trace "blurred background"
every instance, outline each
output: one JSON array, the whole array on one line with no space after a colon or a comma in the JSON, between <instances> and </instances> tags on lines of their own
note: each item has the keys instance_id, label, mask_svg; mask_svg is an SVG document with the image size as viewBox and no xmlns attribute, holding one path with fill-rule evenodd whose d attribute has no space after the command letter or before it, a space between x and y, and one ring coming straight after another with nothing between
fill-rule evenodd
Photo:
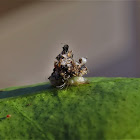
<instances>
[{"instance_id":1,"label":"blurred background","mask_svg":"<svg viewBox=\"0 0 140 140\"><path fill-rule=\"evenodd\" d=\"M52 0L53 1L45 0L0 0L0 88L12 86L26 85L36 83L43 82L49 77L52 72L55 58L62 50L63 45L60 43L65 43L69 45L71 50L74 52L75 60L82 56L88 57L87 67L89 68L89 73L87 76L119 77L140 77L140 5L140 1L114 0L110 1L104 0L100 1L92 0Z\"/></svg>"}]
</instances>

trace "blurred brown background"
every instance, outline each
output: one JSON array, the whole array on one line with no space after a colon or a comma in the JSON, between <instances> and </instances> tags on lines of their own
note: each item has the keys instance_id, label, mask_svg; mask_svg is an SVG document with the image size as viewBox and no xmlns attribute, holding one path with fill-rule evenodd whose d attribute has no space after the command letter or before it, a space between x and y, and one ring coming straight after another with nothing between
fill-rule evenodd
<instances>
[{"instance_id":1,"label":"blurred brown background","mask_svg":"<svg viewBox=\"0 0 140 140\"><path fill-rule=\"evenodd\" d=\"M60 43L67 43L73 51L77 60L81 56L88 56L88 61L87 65L90 71L87 76L98 76L121 77L140 77L140 46L139 48L140 40L140 1L126 1L128 0L118 1L114 0L110 1L102 0L97 1L93 0L89 1L81 0L62 0L64 1L56 0L51 1L47 0L0 0L0 88L3 88L11 86L26 85L45 81L45 77L48 78L52 71L55 58L61 51L63 45Z\"/></svg>"}]
</instances>

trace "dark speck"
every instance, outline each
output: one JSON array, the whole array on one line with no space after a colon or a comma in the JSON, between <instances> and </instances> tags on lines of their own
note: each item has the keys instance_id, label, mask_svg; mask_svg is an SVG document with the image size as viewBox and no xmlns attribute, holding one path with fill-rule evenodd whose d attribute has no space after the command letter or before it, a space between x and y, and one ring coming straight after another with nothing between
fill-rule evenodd
<instances>
[{"instance_id":1,"label":"dark speck","mask_svg":"<svg viewBox=\"0 0 140 140\"><path fill-rule=\"evenodd\" d=\"M26 106L30 106L32 104L26 104Z\"/></svg>"}]
</instances>

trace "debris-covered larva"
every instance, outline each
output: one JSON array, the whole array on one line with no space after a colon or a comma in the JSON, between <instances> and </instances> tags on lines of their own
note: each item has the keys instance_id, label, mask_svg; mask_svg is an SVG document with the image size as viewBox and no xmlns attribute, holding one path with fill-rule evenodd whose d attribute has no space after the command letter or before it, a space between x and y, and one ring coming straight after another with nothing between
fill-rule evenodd
<instances>
[{"instance_id":1,"label":"debris-covered larva","mask_svg":"<svg viewBox=\"0 0 140 140\"><path fill-rule=\"evenodd\" d=\"M76 85L89 83L87 82L89 81L82 77L83 75L87 74L88 70L86 66L85 65L87 61L87 58L83 57L80 58L78 63L77 61L75 62L73 58L73 52L68 50L69 48L69 46L68 45L64 45L63 50L56 58L56 61L54 63L54 67L53 72L49 78L50 82L53 86L61 89L65 87L67 85Z\"/></svg>"}]
</instances>

